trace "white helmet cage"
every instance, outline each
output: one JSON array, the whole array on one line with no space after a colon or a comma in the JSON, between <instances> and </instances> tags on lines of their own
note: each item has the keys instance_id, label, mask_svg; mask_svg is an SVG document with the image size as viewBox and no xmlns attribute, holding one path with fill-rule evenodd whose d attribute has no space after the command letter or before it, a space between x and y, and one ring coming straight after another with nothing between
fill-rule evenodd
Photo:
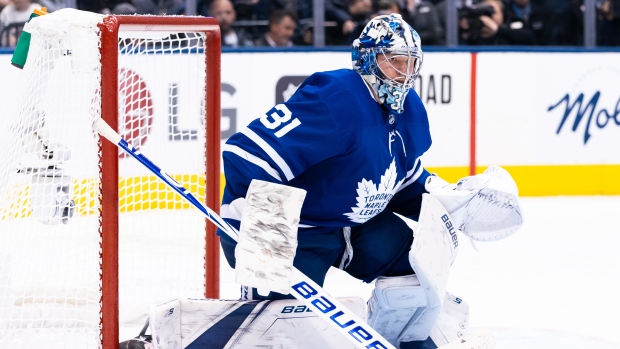
<instances>
[{"instance_id":1,"label":"white helmet cage","mask_svg":"<svg viewBox=\"0 0 620 349\"><path fill-rule=\"evenodd\" d=\"M387 104L398 113L402 113L404 100L420 71L422 65L423 57L420 38L416 31L397 14L378 16L369 21L359 38L354 41L352 49L353 68L364 77L371 77L370 82L381 102ZM391 75L385 74L388 68L392 71Z\"/></svg>"}]
</instances>

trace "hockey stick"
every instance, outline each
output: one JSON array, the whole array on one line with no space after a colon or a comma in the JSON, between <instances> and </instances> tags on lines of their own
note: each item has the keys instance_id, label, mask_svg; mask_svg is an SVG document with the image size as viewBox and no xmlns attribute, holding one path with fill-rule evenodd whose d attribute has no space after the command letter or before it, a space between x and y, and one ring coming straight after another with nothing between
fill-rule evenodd
<instances>
[{"instance_id":1,"label":"hockey stick","mask_svg":"<svg viewBox=\"0 0 620 349\"><path fill-rule=\"evenodd\" d=\"M390 343L361 319L331 296L321 287L293 266L292 277L292 284L290 292L295 298L301 301L326 321L335 329L346 337L360 349L369 348L385 348L396 349ZM238 241L238 231L221 218L218 214L200 202L187 190L132 146L99 117L93 124L93 128L102 136L128 153L195 207L205 214L208 219L233 239Z\"/></svg>"}]
</instances>

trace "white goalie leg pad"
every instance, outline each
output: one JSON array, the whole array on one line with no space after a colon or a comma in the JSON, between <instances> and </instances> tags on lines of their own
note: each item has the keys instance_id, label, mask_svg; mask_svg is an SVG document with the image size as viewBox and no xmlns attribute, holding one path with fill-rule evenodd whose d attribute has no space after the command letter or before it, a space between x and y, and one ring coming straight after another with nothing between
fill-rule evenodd
<instances>
[{"instance_id":1,"label":"white goalie leg pad","mask_svg":"<svg viewBox=\"0 0 620 349\"><path fill-rule=\"evenodd\" d=\"M327 348L357 348L350 341L301 302L297 300L249 301L206 299L182 299L150 307L149 318L154 349L181 349L190 346L204 348L216 347L233 349L266 348L297 348L304 349ZM362 318L364 310L364 301L358 297L337 298L348 310Z\"/></svg>"},{"instance_id":2,"label":"white goalie leg pad","mask_svg":"<svg viewBox=\"0 0 620 349\"><path fill-rule=\"evenodd\" d=\"M377 278L373 292L368 302L367 315L367 323L393 345L397 347L397 340L412 318L418 318L427 309L428 305L425 293L420 284L418 278L414 274L409 276L393 277L381 277Z\"/></svg>"},{"instance_id":3,"label":"white goalie leg pad","mask_svg":"<svg viewBox=\"0 0 620 349\"><path fill-rule=\"evenodd\" d=\"M505 238L513 234L521 227L523 219L518 201L518 189L516 183L506 170L498 166L491 166L481 174L463 178L455 185L450 185L437 176L429 176L425 186L427 191L437 198L444 206L453 218L457 228L467 236L478 241L493 241Z\"/></svg>"},{"instance_id":4,"label":"white goalie leg pad","mask_svg":"<svg viewBox=\"0 0 620 349\"><path fill-rule=\"evenodd\" d=\"M181 299L176 299L165 303L149 306L149 327L152 337L152 348L165 349L174 349L183 348L182 343L181 316Z\"/></svg>"},{"instance_id":5,"label":"white goalie leg pad","mask_svg":"<svg viewBox=\"0 0 620 349\"><path fill-rule=\"evenodd\" d=\"M246 196L242 216L238 242L235 250L236 264L235 268L236 282L240 284L285 294L289 293L291 284L290 280L294 258L297 246L297 232L301 209L306 194L305 190L279 184L256 180L252 180Z\"/></svg>"},{"instance_id":6,"label":"white goalie leg pad","mask_svg":"<svg viewBox=\"0 0 620 349\"><path fill-rule=\"evenodd\" d=\"M450 216L441 203L435 198L428 194L423 194L422 207L419 220L414 231L414 239L409 256L409 260L422 288L427 303L427 307L422 314L414 314L399 336L397 342L423 341L427 339L439 316L443 303L446 290L450 267L458 252L458 238ZM405 222L413 226L410 219L404 218Z\"/></svg>"}]
</instances>

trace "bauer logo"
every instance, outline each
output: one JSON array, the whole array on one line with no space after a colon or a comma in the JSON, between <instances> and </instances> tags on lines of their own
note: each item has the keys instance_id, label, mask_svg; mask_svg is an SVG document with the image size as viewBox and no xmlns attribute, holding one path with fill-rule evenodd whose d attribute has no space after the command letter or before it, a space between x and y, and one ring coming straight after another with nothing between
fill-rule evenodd
<instances>
[{"instance_id":1,"label":"bauer logo","mask_svg":"<svg viewBox=\"0 0 620 349\"><path fill-rule=\"evenodd\" d=\"M343 306L334 304L324 296L320 295L316 289L304 281L292 286L291 289L305 299L309 299L315 313L323 314L327 321L331 321L334 326L360 343L366 348L387 348L388 346L382 343L380 338L376 338L370 333L371 329L367 324L361 321L357 323L351 311Z\"/></svg>"},{"instance_id":2,"label":"bauer logo","mask_svg":"<svg viewBox=\"0 0 620 349\"><path fill-rule=\"evenodd\" d=\"M312 312L311 308L302 305L300 306L286 306L282 309L281 313L285 314L288 313L295 313Z\"/></svg>"},{"instance_id":3,"label":"bauer logo","mask_svg":"<svg viewBox=\"0 0 620 349\"><path fill-rule=\"evenodd\" d=\"M275 100L276 104L284 103L294 94L297 89L308 76L284 76L277 81L276 88L276 96Z\"/></svg>"},{"instance_id":4,"label":"bauer logo","mask_svg":"<svg viewBox=\"0 0 620 349\"><path fill-rule=\"evenodd\" d=\"M458 239L455 228L454 227L451 221L449 216L445 213L441 218L451 236L453 243L453 247L456 248L458 247Z\"/></svg>"}]
</instances>

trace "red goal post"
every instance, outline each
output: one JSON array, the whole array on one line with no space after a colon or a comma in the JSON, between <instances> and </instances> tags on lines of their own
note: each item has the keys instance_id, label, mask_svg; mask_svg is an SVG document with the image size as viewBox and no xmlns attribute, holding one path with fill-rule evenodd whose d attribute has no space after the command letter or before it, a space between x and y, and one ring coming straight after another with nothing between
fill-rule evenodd
<instances>
[{"instance_id":1,"label":"red goal post","mask_svg":"<svg viewBox=\"0 0 620 349\"><path fill-rule=\"evenodd\" d=\"M218 22L213 18L169 16L108 16L100 26L101 30L102 102L102 117L113 129L118 130L118 97L117 89L118 83L118 53L119 31L120 27L140 31L156 30L160 28L170 31L190 31L203 32L205 36L205 85L206 89L205 98L205 144L206 154L205 158L206 178L210 180L205 184L205 200L207 206L219 212L220 144L220 70L221 42ZM118 147L108 142L102 142L102 192L111 194L102 196L102 227L103 233L102 272L102 315L103 348L118 344L118 333L112 334L118 327L118 267L115 263L118 259L118 250L106 246L118 246L118 224L118 199L114 197L114 193L118 193ZM205 298L219 298L219 243L215 233L216 229L213 224L206 224L205 247L207 252L205 256Z\"/></svg>"},{"instance_id":2,"label":"red goal post","mask_svg":"<svg viewBox=\"0 0 620 349\"><path fill-rule=\"evenodd\" d=\"M219 242L212 224L131 158L124 157L115 146L100 139L92 129L92 121L100 117L137 148L153 159L208 206L218 212L220 200L220 31L214 18L175 16L108 16L69 9L64 9L32 19L25 28L32 36L26 64L14 89L9 113L0 119L0 142L5 154L0 160L0 347L27 348L42 346L49 348L117 348L119 341L137 335L148 312L148 306L180 297L219 298Z\"/></svg>"}]
</instances>

